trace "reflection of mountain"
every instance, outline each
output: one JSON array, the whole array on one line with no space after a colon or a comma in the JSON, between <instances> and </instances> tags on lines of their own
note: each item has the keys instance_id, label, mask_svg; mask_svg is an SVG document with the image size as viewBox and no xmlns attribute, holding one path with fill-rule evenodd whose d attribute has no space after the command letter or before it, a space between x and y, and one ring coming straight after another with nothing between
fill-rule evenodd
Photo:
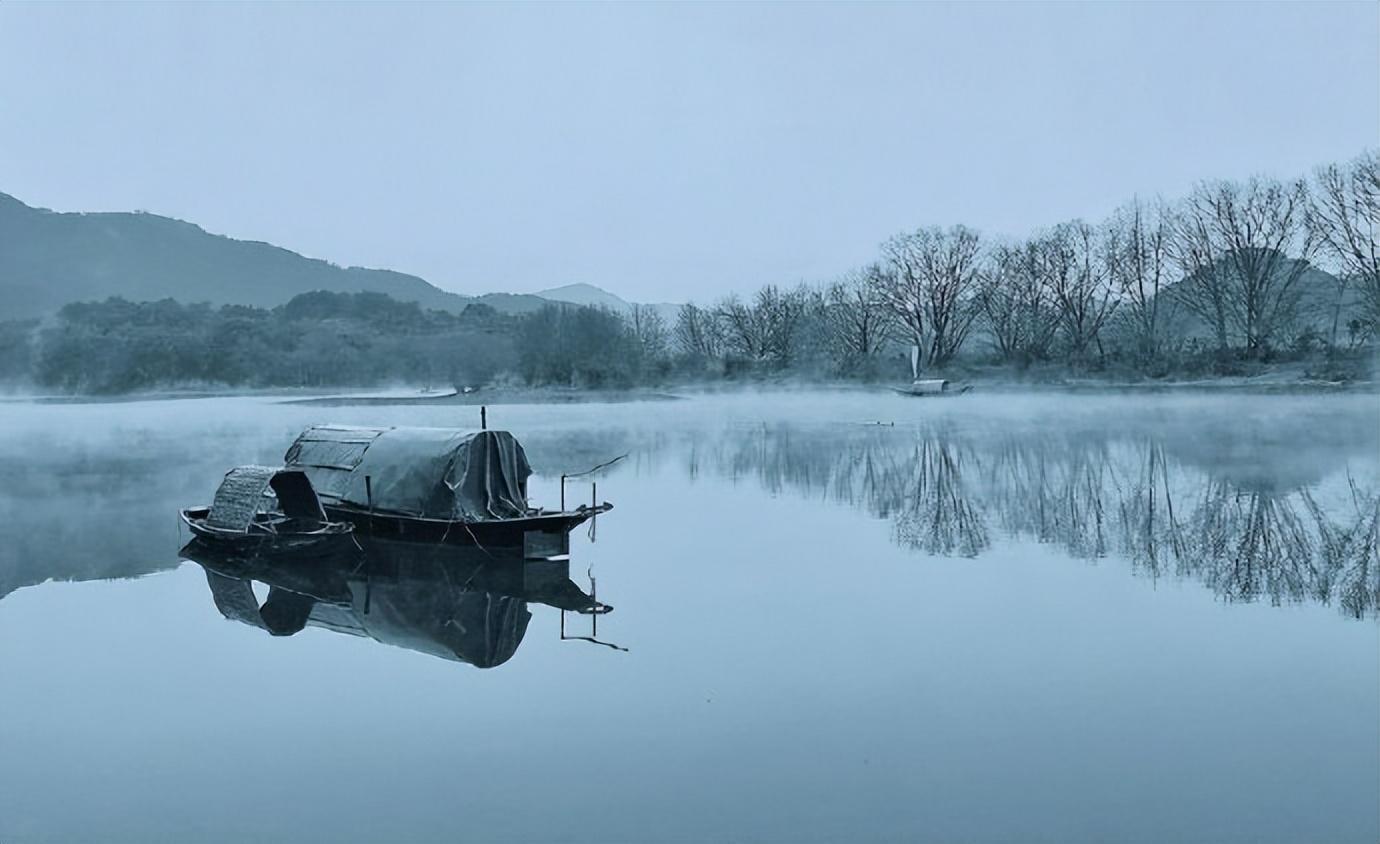
<instances>
[{"instance_id":1,"label":"reflection of mountain","mask_svg":"<svg viewBox=\"0 0 1380 844\"><path fill-rule=\"evenodd\" d=\"M1316 601L1335 604L1357 617L1380 608L1380 565L1376 539L1380 528L1380 478L1357 483L1346 470L1348 458L1357 457L1373 472L1374 432L1328 440L1276 432L1270 436L1222 435L1223 449L1209 449L1210 431L1187 437L1074 433L969 434L933 427L802 428L786 425L754 428L710 443L696 442L689 451L691 476L709 471L735 478L754 476L773 493L790 487L809 495L822 494L890 520L897 544L937 555L975 557L989 548L993 531L1008 538L1056 545L1077 559L1124 555L1136 570L1152 576L1167 574L1197 578L1226 600ZM1318 495L1326 490L1331 507L1319 506Z\"/></svg>"},{"instance_id":2,"label":"reflection of mountain","mask_svg":"<svg viewBox=\"0 0 1380 844\"><path fill-rule=\"evenodd\" d=\"M182 472L170 472L170 463L184 456L160 443L151 448L113 448L106 452L91 450L12 449L0 454L0 474L6 481L0 488L0 600L14 590L52 580L78 581L134 577L174 567L178 523L173 521L178 507L210 496L203 479L217 479L225 470L188 455Z\"/></svg>"},{"instance_id":3,"label":"reflection of mountain","mask_svg":"<svg viewBox=\"0 0 1380 844\"><path fill-rule=\"evenodd\" d=\"M215 605L224 616L279 636L292 635L311 625L486 668L503 664L514 655L525 634L530 618L529 601L577 611L595 608L596 602L569 579L569 561L524 561L520 556L497 556L476 548L359 538L358 544L347 538L316 552L285 554L260 553L236 554L197 539L183 548L182 556L204 567ZM267 596L261 604L252 589L254 581L268 586Z\"/></svg>"}]
</instances>

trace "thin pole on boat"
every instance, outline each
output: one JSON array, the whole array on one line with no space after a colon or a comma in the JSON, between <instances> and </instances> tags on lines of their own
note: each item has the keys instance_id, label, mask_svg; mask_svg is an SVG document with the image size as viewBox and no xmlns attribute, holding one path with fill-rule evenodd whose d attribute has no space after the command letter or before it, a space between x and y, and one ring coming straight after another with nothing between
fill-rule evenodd
<instances>
[{"instance_id":1,"label":"thin pole on boat","mask_svg":"<svg viewBox=\"0 0 1380 844\"><path fill-rule=\"evenodd\" d=\"M372 484L370 475L365 475L366 492L369 514L369 526L370 532L372 535L374 515L374 508L372 492Z\"/></svg>"},{"instance_id":2,"label":"thin pole on boat","mask_svg":"<svg viewBox=\"0 0 1380 844\"><path fill-rule=\"evenodd\" d=\"M565 511L565 484L567 479L571 477L581 477L593 474L628 457L627 452L612 459L599 464L589 469L580 472L563 474L561 476L561 511Z\"/></svg>"},{"instance_id":3,"label":"thin pole on boat","mask_svg":"<svg viewBox=\"0 0 1380 844\"><path fill-rule=\"evenodd\" d=\"M365 562L365 591L364 614L368 615L370 611L372 592L371 569L371 561L366 553ZM371 538L373 533L374 513L374 503L372 493L372 476L365 474L366 495L369 511L369 531Z\"/></svg>"},{"instance_id":4,"label":"thin pole on boat","mask_svg":"<svg viewBox=\"0 0 1380 844\"><path fill-rule=\"evenodd\" d=\"M487 430L487 419L486 406L481 405L481 430Z\"/></svg>"}]
</instances>

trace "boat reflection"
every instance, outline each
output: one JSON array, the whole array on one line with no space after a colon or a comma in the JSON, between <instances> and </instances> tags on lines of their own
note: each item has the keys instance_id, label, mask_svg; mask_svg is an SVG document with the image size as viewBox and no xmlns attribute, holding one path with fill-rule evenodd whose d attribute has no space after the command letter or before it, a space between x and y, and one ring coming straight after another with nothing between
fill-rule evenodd
<instances>
[{"instance_id":1,"label":"boat reflection","mask_svg":"<svg viewBox=\"0 0 1380 844\"><path fill-rule=\"evenodd\" d=\"M611 610L569 579L569 558L526 560L520 551L501 551L362 537L344 537L321 546L290 552L257 551L237 552L196 538L181 549L181 556L203 567L216 608L226 617L278 636L292 636L309 626L354 635L483 668L499 666L511 659L525 636L531 616L529 604L544 604L565 611L599 615ZM261 603L252 586L257 582L268 588Z\"/></svg>"}]
</instances>

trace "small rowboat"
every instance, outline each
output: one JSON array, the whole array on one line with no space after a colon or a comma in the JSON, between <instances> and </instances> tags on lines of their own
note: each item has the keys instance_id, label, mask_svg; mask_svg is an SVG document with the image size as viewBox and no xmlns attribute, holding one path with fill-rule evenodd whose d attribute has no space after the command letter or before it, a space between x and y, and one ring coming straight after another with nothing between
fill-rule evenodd
<instances>
[{"instance_id":1,"label":"small rowboat","mask_svg":"<svg viewBox=\"0 0 1380 844\"><path fill-rule=\"evenodd\" d=\"M195 535L206 540L232 544L268 544L284 549L308 545L331 537L349 534L354 528L349 522L329 520L307 475L300 470L258 466L242 466L229 471L217 490L212 505L182 509L181 518Z\"/></svg>"}]
</instances>

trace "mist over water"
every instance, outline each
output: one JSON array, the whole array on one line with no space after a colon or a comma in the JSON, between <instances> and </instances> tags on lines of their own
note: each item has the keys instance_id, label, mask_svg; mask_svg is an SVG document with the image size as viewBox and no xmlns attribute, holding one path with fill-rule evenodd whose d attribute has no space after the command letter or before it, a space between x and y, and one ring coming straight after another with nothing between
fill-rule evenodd
<instances>
[{"instance_id":1,"label":"mist over water","mask_svg":"<svg viewBox=\"0 0 1380 844\"><path fill-rule=\"evenodd\" d=\"M303 426L323 422L477 427L478 408L452 405L317 407L249 397L85 405L5 402L0 457L0 729L0 838L247 839L267 834L342 840L841 840L860 827L897 839L1371 841L1380 833L1377 507L1380 496L1380 406L1374 396L973 394L954 400L917 400L855 391L702 395L683 402L491 406L490 426L512 430L528 450L535 501L557 504L560 477L624 453L629 457L597 476L597 498L616 504L573 548L570 579L616 607L597 630L627 653L560 638L561 611L536 599L502 664L480 670L407 646L311 627L286 639L225 620L201 566L180 560L177 508L208 501L225 469L248 462L275 463ZM588 482L569 483L571 502L591 496ZM587 632L589 618L568 615L568 631Z\"/></svg>"}]
</instances>

